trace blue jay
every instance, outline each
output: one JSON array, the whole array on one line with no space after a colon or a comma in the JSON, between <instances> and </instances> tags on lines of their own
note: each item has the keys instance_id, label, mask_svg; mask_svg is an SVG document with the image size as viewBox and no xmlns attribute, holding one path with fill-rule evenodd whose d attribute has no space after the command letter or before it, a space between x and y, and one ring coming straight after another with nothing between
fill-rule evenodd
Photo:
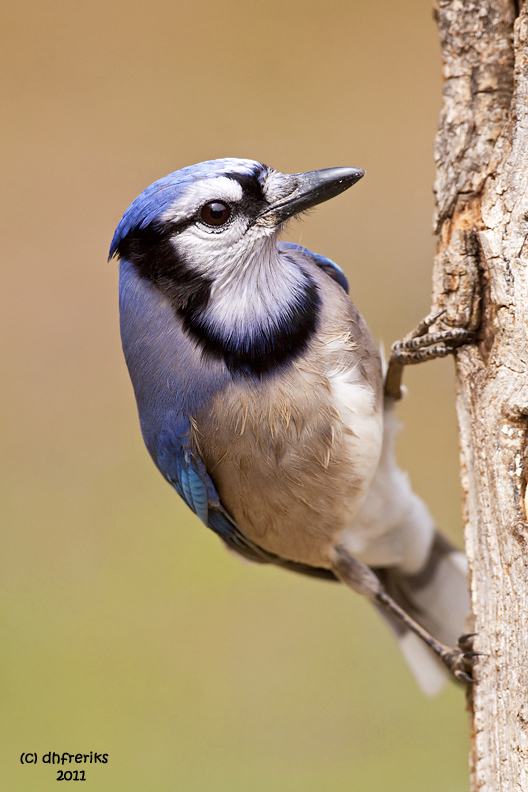
<instances>
[{"instance_id":1,"label":"blue jay","mask_svg":"<svg viewBox=\"0 0 528 792\"><path fill-rule=\"evenodd\" d=\"M432 518L394 459L396 387L384 391L384 374L379 348L349 296L346 276L333 261L278 238L288 219L350 188L365 172L345 166L287 176L252 160L225 158L186 167L153 183L132 203L117 227L109 254L120 259L120 315L123 349L136 396L143 438L157 468L199 518L241 557L325 579L339 580L370 599L389 622L422 689L433 695L443 684L446 668L460 680L471 682L472 653L468 635L456 646L468 609L466 560L436 529ZM463 340L426 332L434 316L400 347L395 368L411 361L416 346L423 360L433 341L448 353Z\"/></svg>"}]
</instances>

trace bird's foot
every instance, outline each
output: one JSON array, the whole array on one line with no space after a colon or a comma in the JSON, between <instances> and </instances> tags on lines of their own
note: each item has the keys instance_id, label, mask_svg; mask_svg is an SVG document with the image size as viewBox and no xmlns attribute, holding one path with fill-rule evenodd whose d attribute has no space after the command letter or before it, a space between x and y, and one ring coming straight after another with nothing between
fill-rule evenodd
<instances>
[{"instance_id":1,"label":"bird's foot","mask_svg":"<svg viewBox=\"0 0 528 792\"><path fill-rule=\"evenodd\" d=\"M473 676L473 668L479 656L483 656L482 652L473 651L473 640L476 634L474 633L469 633L461 636L455 649L445 649L438 654L446 667L455 678L464 685L469 687L475 683Z\"/></svg>"},{"instance_id":2,"label":"bird's foot","mask_svg":"<svg viewBox=\"0 0 528 792\"><path fill-rule=\"evenodd\" d=\"M448 355L454 353L458 347L474 340L475 334L467 329L456 327L433 333L426 332L436 322L445 311L441 311L435 314L431 314L426 317L408 334L402 339L394 343L391 348L391 359L404 365L410 365Z\"/></svg>"},{"instance_id":3,"label":"bird's foot","mask_svg":"<svg viewBox=\"0 0 528 792\"><path fill-rule=\"evenodd\" d=\"M391 348L391 353L385 381L385 395L397 400L401 397L401 379L404 366L444 357L455 353L460 346L472 342L475 338L475 333L464 328L456 327L432 333L428 332L429 328L446 312L444 310L439 312L428 315L409 333L402 339L394 343Z\"/></svg>"}]
</instances>

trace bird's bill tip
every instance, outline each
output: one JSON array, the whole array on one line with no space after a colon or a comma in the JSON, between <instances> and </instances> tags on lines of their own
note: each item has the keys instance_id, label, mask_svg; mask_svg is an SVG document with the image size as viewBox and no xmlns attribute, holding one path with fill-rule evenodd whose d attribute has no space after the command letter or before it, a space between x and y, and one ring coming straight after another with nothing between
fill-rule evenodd
<instances>
[{"instance_id":1,"label":"bird's bill tip","mask_svg":"<svg viewBox=\"0 0 528 792\"><path fill-rule=\"evenodd\" d=\"M279 223L337 195L349 188L365 175L365 170L353 167L336 167L291 175L292 185L292 191L283 198L267 207L263 214L268 215L272 214Z\"/></svg>"}]
</instances>

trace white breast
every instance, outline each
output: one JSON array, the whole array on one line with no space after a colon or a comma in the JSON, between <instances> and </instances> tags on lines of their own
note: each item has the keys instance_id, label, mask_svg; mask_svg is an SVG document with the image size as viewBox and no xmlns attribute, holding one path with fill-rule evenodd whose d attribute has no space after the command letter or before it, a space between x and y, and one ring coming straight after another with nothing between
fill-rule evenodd
<instances>
[{"instance_id":1,"label":"white breast","mask_svg":"<svg viewBox=\"0 0 528 792\"><path fill-rule=\"evenodd\" d=\"M367 384L360 383L355 370L335 368L327 373L327 377L331 391L335 408L345 429L344 440L344 450L355 473L354 478L361 481L361 489L364 494L368 491L376 472L381 453L383 436L383 414L378 408L375 394ZM351 503L351 519L364 501L358 494L353 505Z\"/></svg>"}]
</instances>

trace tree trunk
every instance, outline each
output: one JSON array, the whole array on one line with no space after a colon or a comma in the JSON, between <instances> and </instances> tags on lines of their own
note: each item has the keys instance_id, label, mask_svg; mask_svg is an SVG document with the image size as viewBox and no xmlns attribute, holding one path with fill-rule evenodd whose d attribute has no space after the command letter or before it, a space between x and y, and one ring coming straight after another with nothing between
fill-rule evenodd
<instances>
[{"instance_id":1,"label":"tree trunk","mask_svg":"<svg viewBox=\"0 0 528 792\"><path fill-rule=\"evenodd\" d=\"M475 648L484 653L473 670L476 683L468 695L472 743L470 759L472 792L528 791L528 594L527 575L528 553L527 495L528 457L528 337L528 1L521 6L513 0L439 0L435 9L441 40L444 79L443 104L435 150L437 167L435 228L439 239L433 279L434 310L447 309L440 321L444 327L461 326L478 330L478 344L461 348L456 357L456 384L466 542L471 574L471 630L476 632Z\"/></svg>"}]
</instances>

